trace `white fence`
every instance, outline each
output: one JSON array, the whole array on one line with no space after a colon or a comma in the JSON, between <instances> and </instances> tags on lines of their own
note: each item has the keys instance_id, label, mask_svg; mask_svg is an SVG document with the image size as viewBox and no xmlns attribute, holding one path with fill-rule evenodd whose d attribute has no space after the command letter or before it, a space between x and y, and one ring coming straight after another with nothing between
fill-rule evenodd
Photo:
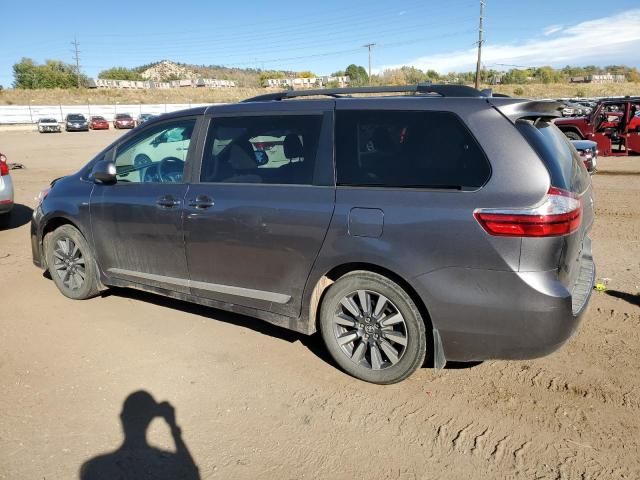
<instances>
[{"instance_id":1,"label":"white fence","mask_svg":"<svg viewBox=\"0 0 640 480\"><path fill-rule=\"evenodd\" d=\"M61 123L68 113L79 113L85 115L87 119L91 116L102 116L110 122L117 113L127 113L135 118L141 113L160 114L208 104L132 104L128 105L120 104L94 105L90 104L78 105L56 105L52 106L32 105L22 105L0 106L0 124L34 124L41 118L54 118Z\"/></svg>"}]
</instances>

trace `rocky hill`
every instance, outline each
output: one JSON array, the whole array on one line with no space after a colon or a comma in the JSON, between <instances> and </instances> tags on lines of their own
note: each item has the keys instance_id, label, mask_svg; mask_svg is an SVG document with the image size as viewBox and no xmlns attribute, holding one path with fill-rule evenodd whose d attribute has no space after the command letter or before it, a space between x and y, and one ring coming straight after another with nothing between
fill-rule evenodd
<instances>
[{"instance_id":1,"label":"rocky hill","mask_svg":"<svg viewBox=\"0 0 640 480\"><path fill-rule=\"evenodd\" d=\"M165 81L181 79L194 79L198 77L197 73L186 67L167 60L162 61L147 67L144 70L140 71L141 76L146 80L159 81Z\"/></svg>"}]
</instances>

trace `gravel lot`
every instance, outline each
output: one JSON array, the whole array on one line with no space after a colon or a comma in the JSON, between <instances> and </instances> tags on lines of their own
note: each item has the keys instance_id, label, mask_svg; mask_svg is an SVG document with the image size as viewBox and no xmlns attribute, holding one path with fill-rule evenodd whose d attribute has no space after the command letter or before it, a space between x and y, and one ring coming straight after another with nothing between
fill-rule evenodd
<instances>
[{"instance_id":1,"label":"gravel lot","mask_svg":"<svg viewBox=\"0 0 640 480\"><path fill-rule=\"evenodd\" d=\"M143 469L176 462L186 478L194 478L193 461L201 478L346 478L353 479L404 478L640 479L640 157L601 160L601 172L594 177L597 218L592 234L599 279L608 278L608 293L596 292L578 333L562 350L546 358L532 361L491 361L475 365L454 365L439 373L425 367L403 383L385 387L369 385L346 376L329 362L318 337L304 337L254 320L135 291L117 290L88 301L76 302L64 298L31 262L27 224L36 194L53 178L73 171L122 132L113 131L40 135L34 132L0 132L0 149L11 161L24 163L28 169L13 171L18 206L10 229L0 232L0 479L77 479L84 461L118 450L124 437L121 420L147 462ZM156 417L141 415L148 397L139 393L130 398L122 418L123 403L131 393L142 390L172 405L182 436L170 429L170 407L160 406ZM121 468L128 460L117 452L93 464ZM134 436L151 422L147 435ZM176 454L160 454L159 448Z\"/></svg>"}]
</instances>

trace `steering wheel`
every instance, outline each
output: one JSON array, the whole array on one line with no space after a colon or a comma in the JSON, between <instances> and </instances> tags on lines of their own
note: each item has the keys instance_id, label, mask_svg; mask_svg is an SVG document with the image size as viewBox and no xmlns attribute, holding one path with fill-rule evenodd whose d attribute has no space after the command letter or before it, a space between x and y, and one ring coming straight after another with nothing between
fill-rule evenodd
<instances>
[{"instance_id":1,"label":"steering wheel","mask_svg":"<svg viewBox=\"0 0 640 480\"><path fill-rule=\"evenodd\" d=\"M161 182L166 183L178 183L182 181L184 166L184 161L176 157L166 157L157 164L158 176Z\"/></svg>"}]
</instances>

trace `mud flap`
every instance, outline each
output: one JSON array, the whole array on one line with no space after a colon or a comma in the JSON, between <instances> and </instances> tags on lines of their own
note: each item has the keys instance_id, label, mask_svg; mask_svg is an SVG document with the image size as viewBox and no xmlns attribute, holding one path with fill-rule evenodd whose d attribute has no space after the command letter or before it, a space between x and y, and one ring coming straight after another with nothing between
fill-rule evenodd
<instances>
[{"instance_id":1,"label":"mud flap","mask_svg":"<svg viewBox=\"0 0 640 480\"><path fill-rule=\"evenodd\" d=\"M446 364L446 360L443 347L441 338L438 330L434 328L433 330L434 352L434 368L437 370L441 370L445 368Z\"/></svg>"}]
</instances>

